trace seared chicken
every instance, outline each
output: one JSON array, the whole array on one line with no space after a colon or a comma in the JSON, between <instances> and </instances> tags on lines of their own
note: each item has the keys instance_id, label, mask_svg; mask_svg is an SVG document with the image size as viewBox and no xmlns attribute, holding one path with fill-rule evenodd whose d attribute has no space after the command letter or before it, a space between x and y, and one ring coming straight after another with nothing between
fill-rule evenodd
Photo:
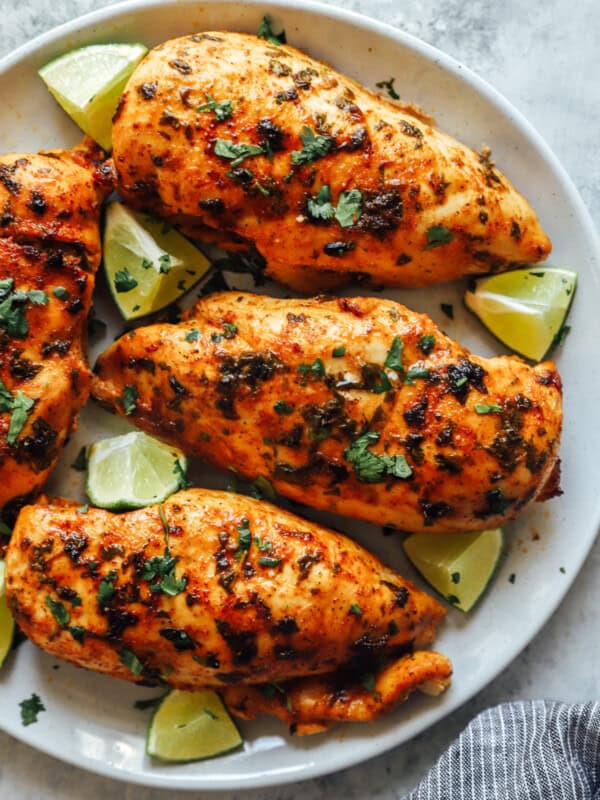
<instances>
[{"instance_id":1,"label":"seared chicken","mask_svg":"<svg viewBox=\"0 0 600 800\"><path fill-rule=\"evenodd\" d=\"M555 469L561 431L561 381L551 361L532 367L515 357L486 359L473 355L443 334L428 317L415 313L396 303L378 298L283 300L236 292L211 295L197 303L182 324L159 324L133 330L115 342L98 360L92 390L94 398L143 429L220 468L231 469L249 479L267 478L281 495L319 509L411 531L465 531L491 528L511 519L544 490Z\"/></svg>"},{"instance_id":2,"label":"seared chicken","mask_svg":"<svg viewBox=\"0 0 600 800\"><path fill-rule=\"evenodd\" d=\"M113 126L113 151L121 193L130 204L178 225L190 235L227 246L254 246L268 261L268 274L290 287L307 292L359 280L391 286L421 286L544 259L552 247L530 206L492 162L488 151L478 154L433 127L431 120L408 106L397 104L372 92L292 47L275 45L249 34L223 32L202 33L169 41L156 47L135 70L123 95Z\"/></svg>"},{"instance_id":3,"label":"seared chicken","mask_svg":"<svg viewBox=\"0 0 600 800\"><path fill-rule=\"evenodd\" d=\"M70 151L59 150L36 154L13 154L0 157L0 508L9 520L23 503L31 500L38 492L55 463L89 393L90 372L84 350L84 340L96 269L100 261L99 215L102 198L112 189L112 169L104 163L105 154L92 143Z\"/></svg>"},{"instance_id":4,"label":"seared chicken","mask_svg":"<svg viewBox=\"0 0 600 800\"><path fill-rule=\"evenodd\" d=\"M303 677L333 673L342 666L342 684L348 670L373 671L381 660L389 663L386 690L377 701L379 710L392 707L414 689L443 689L449 681L452 666L443 655L419 652L431 642L445 612L442 606L346 537L266 504L238 494L195 489L175 494L162 505L118 515L97 508L82 509L67 501L27 506L21 511L6 556L7 602L24 634L46 651L81 666L133 681L161 680L174 688L222 687L234 684L263 684L298 679L291 691L298 692ZM305 684L315 712L298 703L299 724L322 723L328 719L366 719L378 710L367 700L339 704L329 713L323 705L331 693L331 681ZM235 705L252 714L255 704L235 696Z\"/></svg>"}]
</instances>

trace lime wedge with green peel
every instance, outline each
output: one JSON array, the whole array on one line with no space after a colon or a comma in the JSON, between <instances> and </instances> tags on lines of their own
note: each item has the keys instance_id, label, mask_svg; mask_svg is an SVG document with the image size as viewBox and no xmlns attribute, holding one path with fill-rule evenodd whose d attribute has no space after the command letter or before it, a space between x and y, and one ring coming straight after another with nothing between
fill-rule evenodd
<instances>
[{"instance_id":1,"label":"lime wedge with green peel","mask_svg":"<svg viewBox=\"0 0 600 800\"><path fill-rule=\"evenodd\" d=\"M133 319L161 309L173 302L204 276L210 267L210 263L200 251L178 232L163 223L148 216L134 211L118 202L113 202L107 207L104 237L104 263L110 289L124 319Z\"/></svg>"},{"instance_id":2,"label":"lime wedge with green peel","mask_svg":"<svg viewBox=\"0 0 600 800\"><path fill-rule=\"evenodd\" d=\"M472 533L440 534L413 534L404 541L403 546L407 556L429 584L435 589L450 603L461 610L467 612L474 606L486 588L498 564L503 548L503 536L501 528Z\"/></svg>"},{"instance_id":3,"label":"lime wedge with green peel","mask_svg":"<svg viewBox=\"0 0 600 800\"><path fill-rule=\"evenodd\" d=\"M112 119L117 108L120 97L129 78L137 65L147 53L147 48L141 44L111 43L88 46L73 50L53 60L39 70L39 74L56 100L80 128L108 151L111 147Z\"/></svg>"},{"instance_id":4,"label":"lime wedge with green peel","mask_svg":"<svg viewBox=\"0 0 600 800\"><path fill-rule=\"evenodd\" d=\"M181 451L138 431L98 441L91 446L88 456L86 491L90 500L95 506L116 511L143 507L162 502L169 496L185 485L186 459Z\"/></svg>"},{"instance_id":5,"label":"lime wedge with green peel","mask_svg":"<svg viewBox=\"0 0 600 800\"><path fill-rule=\"evenodd\" d=\"M0 561L0 667L2 666L11 648L15 629L14 621L6 603L5 582L5 565L4 561Z\"/></svg>"},{"instance_id":6,"label":"lime wedge with green peel","mask_svg":"<svg viewBox=\"0 0 600 800\"><path fill-rule=\"evenodd\" d=\"M169 762L180 762L193 761L221 755L237 748L243 743L241 737L218 694L210 690L206 689L192 692L173 690L164 698L154 714L147 733L146 752L151 757Z\"/></svg>"},{"instance_id":7,"label":"lime wedge with green peel","mask_svg":"<svg viewBox=\"0 0 600 800\"><path fill-rule=\"evenodd\" d=\"M479 279L475 283L474 289L467 291L464 298L467 306L498 339L517 353L535 361L542 359L562 330L577 284L577 273L565 269L537 267L511 271Z\"/></svg>"}]
</instances>

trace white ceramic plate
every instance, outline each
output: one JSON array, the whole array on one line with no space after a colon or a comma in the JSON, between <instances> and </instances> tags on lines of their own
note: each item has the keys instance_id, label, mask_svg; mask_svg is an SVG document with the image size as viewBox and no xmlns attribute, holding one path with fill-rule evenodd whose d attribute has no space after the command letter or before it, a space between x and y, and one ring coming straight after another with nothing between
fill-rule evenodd
<instances>
[{"instance_id":1,"label":"white ceramic plate","mask_svg":"<svg viewBox=\"0 0 600 800\"><path fill-rule=\"evenodd\" d=\"M207 789L263 786L300 780L353 765L405 741L437 722L493 680L539 631L564 596L595 539L600 513L595 475L600 443L600 427L595 423L600 385L600 328L598 311L600 247L587 211L562 168L527 122L489 86L450 58L402 32L343 10L292 0L275 4L180 0L176 3L139 0L86 16L37 39L0 63L0 153L74 144L80 134L52 100L35 72L43 63L75 46L104 41L141 41L151 46L167 38L201 30L229 29L255 32L264 12L272 15L275 29L284 24L290 42L371 86L393 75L402 98L417 102L436 117L439 125L472 146L491 145L497 162L530 200L555 243L551 262L580 270L580 285L571 314L572 331L563 350L556 354L565 385L565 425L562 451L564 496L534 508L507 530L509 549L492 587L476 611L467 617L452 609L435 645L454 661L455 677L452 688L440 698L415 697L379 723L339 727L329 734L304 739L287 737L279 721L258 721L243 726L244 750L218 759L188 765L166 766L151 762L143 752L148 713L133 709L134 699L150 697L154 692L62 665L27 643L14 652L0 675L0 724L9 733L50 754L111 777L173 789ZM461 305L463 285L389 294L416 309L429 313L448 333L485 356L502 350ZM127 424L89 405L52 478L51 489L75 497L81 495L80 475L68 468L82 444L127 428ZM312 514L354 536L390 564L418 581L402 554L398 540L364 524ZM100 284L97 315L110 322L106 337L94 345L93 358L123 326ZM34 726L22 727L17 703L37 691L47 708ZM452 323L440 313L440 302L454 303L455 319ZM223 486L222 478L196 472L203 485Z\"/></svg>"}]
</instances>

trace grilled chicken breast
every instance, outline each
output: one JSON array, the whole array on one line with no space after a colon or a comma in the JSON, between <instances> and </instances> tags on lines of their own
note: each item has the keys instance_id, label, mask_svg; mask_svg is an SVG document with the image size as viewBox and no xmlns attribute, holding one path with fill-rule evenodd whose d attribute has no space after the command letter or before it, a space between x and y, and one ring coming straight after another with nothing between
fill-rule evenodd
<instances>
[{"instance_id":1,"label":"grilled chicken breast","mask_svg":"<svg viewBox=\"0 0 600 800\"><path fill-rule=\"evenodd\" d=\"M134 330L117 340L98 360L92 396L117 413L127 415L135 425L220 468L232 469L249 479L265 476L281 495L323 510L412 531L465 531L497 526L512 518L542 492L555 467L561 431L561 383L551 361L532 367L515 357L486 359L473 355L443 334L430 319L382 298L283 300L237 292L211 295L200 301L182 324L160 324Z\"/></svg>"},{"instance_id":2,"label":"grilled chicken breast","mask_svg":"<svg viewBox=\"0 0 600 800\"><path fill-rule=\"evenodd\" d=\"M121 193L129 203L176 224L193 236L227 246L254 246L268 260L268 274L299 291L310 292L359 279L390 286L421 286L544 259L551 245L529 204L494 165L487 152L478 154L433 127L429 118L371 92L326 65L289 46L278 46L246 33L202 33L168 41L152 50L133 74L122 97L113 128L113 151Z\"/></svg>"},{"instance_id":3,"label":"grilled chicken breast","mask_svg":"<svg viewBox=\"0 0 600 800\"><path fill-rule=\"evenodd\" d=\"M79 411L89 395L89 371L83 343L96 271L100 261L99 217L102 198L112 189L112 169L104 163L105 154L90 142L72 151L53 151L37 154L13 154L0 157L0 381L0 508L9 520L19 506L38 493L75 424Z\"/></svg>"},{"instance_id":4,"label":"grilled chicken breast","mask_svg":"<svg viewBox=\"0 0 600 800\"><path fill-rule=\"evenodd\" d=\"M420 649L430 643L445 612L442 606L346 537L243 495L196 489L175 494L162 505L118 515L94 507L86 511L67 501L27 506L21 511L6 556L7 601L22 631L42 649L78 665L129 680L161 680L174 687L186 689L275 682L333 672L338 668L375 669L378 659L404 659L414 650L418 662ZM400 668L381 703L389 708L417 687L446 686L452 669L447 658L434 654L414 670ZM304 724L327 718L322 710L298 719ZM323 683L323 693L332 689Z\"/></svg>"}]
</instances>

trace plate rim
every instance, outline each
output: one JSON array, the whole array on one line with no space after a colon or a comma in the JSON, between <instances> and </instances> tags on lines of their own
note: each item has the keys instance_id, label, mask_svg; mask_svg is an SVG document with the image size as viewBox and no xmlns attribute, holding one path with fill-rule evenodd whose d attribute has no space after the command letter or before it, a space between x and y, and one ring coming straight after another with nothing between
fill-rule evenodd
<instances>
[{"instance_id":1,"label":"plate rim","mask_svg":"<svg viewBox=\"0 0 600 800\"><path fill-rule=\"evenodd\" d=\"M50 740L32 741L26 730L5 725L0 717L0 729L22 742L63 762L112 779L144 786L181 791L213 790L218 791L271 787L314 778L357 765L399 746L441 722L472 698L499 675L531 642L547 624L572 587L600 529L600 501L594 519L589 524L589 541L555 599L539 616L528 640L507 649L507 655L496 663L493 677L486 676L469 687L468 695L450 699L438 720L405 739L388 734L385 742L378 741L377 747L364 742L360 752L349 746L344 754L326 763L313 759L301 768L249 774L219 781L216 786L205 776L180 773L174 786L173 776L154 774L150 771L135 773L111 763L91 759L78 752L63 752L59 743ZM519 132L552 168L584 230L597 266L600 262L600 235L578 190L564 167L540 134L521 112L503 95L482 77L453 57L402 29L355 11L313 0L243 0L242 7L285 14L286 10L305 11L348 23L371 32L426 58L457 78L493 106L516 127ZM41 49L68 36L90 30L96 25L135 11L168 6L170 0L125 0L87 13L42 33L0 58L0 76ZM196 6L241 5L235 0L177 0L177 5Z\"/></svg>"}]
</instances>

